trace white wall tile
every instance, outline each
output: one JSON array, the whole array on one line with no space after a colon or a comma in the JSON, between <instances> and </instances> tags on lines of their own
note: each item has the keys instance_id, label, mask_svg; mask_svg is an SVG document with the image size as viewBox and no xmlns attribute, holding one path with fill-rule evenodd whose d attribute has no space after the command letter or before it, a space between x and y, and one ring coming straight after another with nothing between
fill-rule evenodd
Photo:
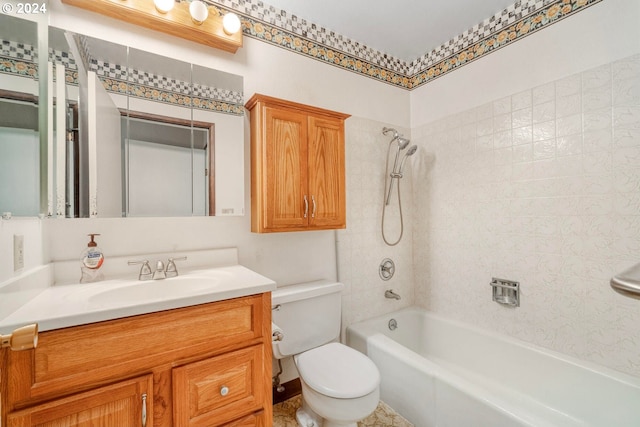
<instances>
[{"instance_id":1,"label":"white wall tile","mask_svg":"<svg viewBox=\"0 0 640 427\"><path fill-rule=\"evenodd\" d=\"M414 260L416 302L436 312L636 375L640 372L640 339L637 326L640 320L637 302L617 295L609 286L609 277L640 260L640 102L637 95L637 81L640 76L640 55L629 58L502 98L458 115L468 118L455 141L445 137L455 132L456 128L441 128L444 144L435 143L432 138L419 141L420 148L431 152L435 158L423 186L414 186L414 201L429 212L414 221L414 255L428 247L420 263ZM521 281L523 300L520 308L507 310L490 301L489 279L495 275ZM512 126L510 134L503 128L508 115ZM471 120L476 115L476 134Z\"/></svg>"}]
</instances>

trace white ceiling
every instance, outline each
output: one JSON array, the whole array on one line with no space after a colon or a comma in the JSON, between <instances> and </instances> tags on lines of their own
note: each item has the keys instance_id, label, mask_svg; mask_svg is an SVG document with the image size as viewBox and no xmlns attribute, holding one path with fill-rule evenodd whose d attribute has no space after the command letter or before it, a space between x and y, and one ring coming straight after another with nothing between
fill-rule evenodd
<instances>
[{"instance_id":1,"label":"white ceiling","mask_svg":"<svg viewBox=\"0 0 640 427\"><path fill-rule=\"evenodd\" d=\"M406 61L412 61L498 13L514 3L514 0L265 0L264 3L270 5L360 43L368 47Z\"/></svg>"}]
</instances>

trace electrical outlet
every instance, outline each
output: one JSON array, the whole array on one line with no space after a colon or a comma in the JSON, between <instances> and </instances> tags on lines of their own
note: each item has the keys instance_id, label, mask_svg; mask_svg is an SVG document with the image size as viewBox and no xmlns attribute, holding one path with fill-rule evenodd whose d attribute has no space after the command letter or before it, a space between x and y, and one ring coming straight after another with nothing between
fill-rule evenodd
<instances>
[{"instance_id":1,"label":"electrical outlet","mask_svg":"<svg viewBox=\"0 0 640 427\"><path fill-rule=\"evenodd\" d=\"M24 266L24 235L13 235L13 249L14 271L21 270Z\"/></svg>"}]
</instances>

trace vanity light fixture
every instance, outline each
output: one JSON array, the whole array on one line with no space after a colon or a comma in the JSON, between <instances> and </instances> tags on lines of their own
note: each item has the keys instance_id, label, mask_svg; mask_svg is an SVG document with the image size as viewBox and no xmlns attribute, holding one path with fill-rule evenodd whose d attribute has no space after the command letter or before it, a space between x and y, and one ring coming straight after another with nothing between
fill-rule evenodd
<instances>
[{"instance_id":1,"label":"vanity light fixture","mask_svg":"<svg viewBox=\"0 0 640 427\"><path fill-rule=\"evenodd\" d=\"M225 29L222 14L217 13L216 9L209 7L207 1L199 0L188 1L159 0L60 0L64 3L150 29L233 53L243 44L243 33L239 30L241 26L239 19L236 15L237 22L235 25L238 29L233 33L233 28ZM226 18L233 21L233 18ZM225 17L231 15L227 13Z\"/></svg>"},{"instance_id":2,"label":"vanity light fixture","mask_svg":"<svg viewBox=\"0 0 640 427\"><path fill-rule=\"evenodd\" d=\"M238 16L234 13L229 12L224 16L223 21L223 28L226 34L231 35L235 34L240 30L241 26L241 22Z\"/></svg>"},{"instance_id":3,"label":"vanity light fixture","mask_svg":"<svg viewBox=\"0 0 640 427\"><path fill-rule=\"evenodd\" d=\"M154 4L156 9L160 12L163 13L167 13L172 10L175 4L175 0L154 0Z\"/></svg>"},{"instance_id":4,"label":"vanity light fixture","mask_svg":"<svg viewBox=\"0 0 640 427\"><path fill-rule=\"evenodd\" d=\"M193 22L197 25L202 25L206 20L209 14L207 6L203 2L199 0L193 0L189 6L189 11Z\"/></svg>"}]
</instances>

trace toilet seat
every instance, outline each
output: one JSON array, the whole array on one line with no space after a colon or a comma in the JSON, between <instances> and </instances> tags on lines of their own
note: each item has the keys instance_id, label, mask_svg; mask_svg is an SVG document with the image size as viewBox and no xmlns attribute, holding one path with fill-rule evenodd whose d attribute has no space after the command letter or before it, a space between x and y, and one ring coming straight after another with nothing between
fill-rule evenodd
<instances>
[{"instance_id":1,"label":"toilet seat","mask_svg":"<svg viewBox=\"0 0 640 427\"><path fill-rule=\"evenodd\" d=\"M380 383L380 374L374 363L366 356L358 351L339 343L333 342L296 355L294 359L300 375L306 384L317 392L329 397L346 399L362 397L376 390Z\"/></svg>"}]
</instances>

